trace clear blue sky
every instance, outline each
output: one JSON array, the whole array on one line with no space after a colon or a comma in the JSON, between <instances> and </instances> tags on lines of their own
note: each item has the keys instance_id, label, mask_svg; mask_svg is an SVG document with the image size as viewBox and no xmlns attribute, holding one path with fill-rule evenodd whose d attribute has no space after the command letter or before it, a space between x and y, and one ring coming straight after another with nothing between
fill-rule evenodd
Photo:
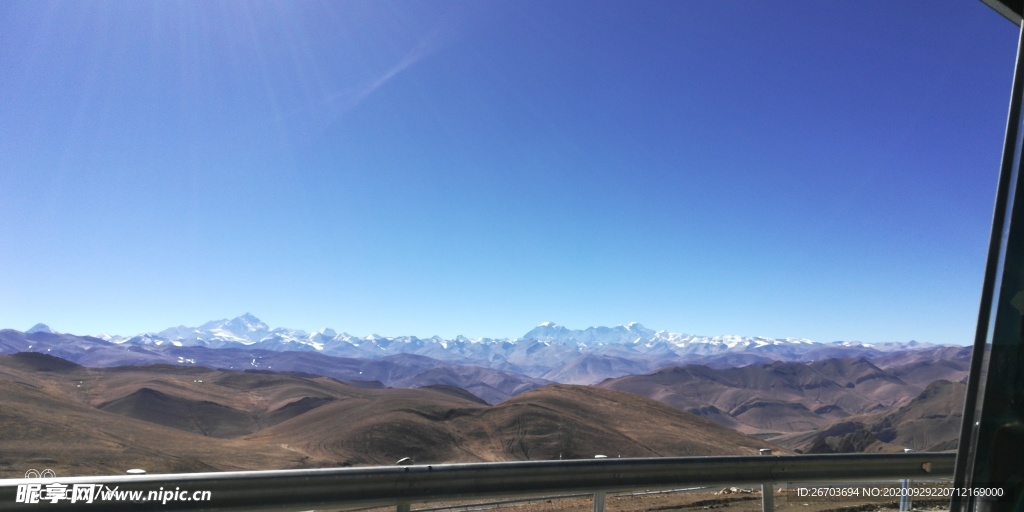
<instances>
[{"instance_id":1,"label":"clear blue sky","mask_svg":"<svg viewBox=\"0 0 1024 512\"><path fill-rule=\"evenodd\" d=\"M252 312L271 325L313 330L325 326L355 334L517 337L548 319L573 328L638 321L651 328L707 335L731 334L839 340L969 343L973 337L1017 36L1017 28L978 1L902 2L595 1L373 1L330 2L76 2L7 1L0 3L0 325L23 330L42 321L63 332L132 334Z\"/></svg>"}]
</instances>

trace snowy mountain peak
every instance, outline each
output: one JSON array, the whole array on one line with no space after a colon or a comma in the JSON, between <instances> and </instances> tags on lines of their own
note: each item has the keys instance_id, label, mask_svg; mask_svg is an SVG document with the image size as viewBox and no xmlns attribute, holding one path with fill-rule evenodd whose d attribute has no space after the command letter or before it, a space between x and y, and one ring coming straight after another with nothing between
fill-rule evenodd
<instances>
[{"instance_id":1,"label":"snowy mountain peak","mask_svg":"<svg viewBox=\"0 0 1024 512\"><path fill-rule=\"evenodd\" d=\"M270 328L259 319L250 313L248 312L228 322L227 326L239 329L243 329L248 332L254 332L267 330Z\"/></svg>"},{"instance_id":2,"label":"snowy mountain peak","mask_svg":"<svg viewBox=\"0 0 1024 512\"><path fill-rule=\"evenodd\" d=\"M37 323L32 327L28 330L24 332L29 333L35 333L40 332L52 334L56 333L47 325L43 323Z\"/></svg>"},{"instance_id":3,"label":"snowy mountain peak","mask_svg":"<svg viewBox=\"0 0 1024 512\"><path fill-rule=\"evenodd\" d=\"M315 332L314 334L324 338L333 338L337 337L336 331L330 328L325 327Z\"/></svg>"},{"instance_id":4,"label":"snowy mountain peak","mask_svg":"<svg viewBox=\"0 0 1024 512\"><path fill-rule=\"evenodd\" d=\"M646 328L637 322L633 322L627 325L620 325L613 327L591 327L581 330L574 330L549 322L545 322L524 335L521 339L533 339L544 342L552 342L564 345L599 345L635 343L640 339L650 339L656 335L655 331Z\"/></svg>"},{"instance_id":5,"label":"snowy mountain peak","mask_svg":"<svg viewBox=\"0 0 1024 512\"><path fill-rule=\"evenodd\" d=\"M220 335L228 334L245 339L259 339L266 335L270 330L268 326L259 319L250 313L246 313L231 320L225 319L208 322L199 328L208 331L216 332Z\"/></svg>"},{"instance_id":6,"label":"snowy mountain peak","mask_svg":"<svg viewBox=\"0 0 1024 512\"><path fill-rule=\"evenodd\" d=\"M656 331L647 328L638 322L631 322L624 326L623 326L625 330L645 338L650 338L656 335Z\"/></svg>"},{"instance_id":7,"label":"snowy mountain peak","mask_svg":"<svg viewBox=\"0 0 1024 512\"><path fill-rule=\"evenodd\" d=\"M572 331L564 327L551 322L544 322L522 336L521 339L535 339L539 341L550 341L563 338L571 335Z\"/></svg>"}]
</instances>

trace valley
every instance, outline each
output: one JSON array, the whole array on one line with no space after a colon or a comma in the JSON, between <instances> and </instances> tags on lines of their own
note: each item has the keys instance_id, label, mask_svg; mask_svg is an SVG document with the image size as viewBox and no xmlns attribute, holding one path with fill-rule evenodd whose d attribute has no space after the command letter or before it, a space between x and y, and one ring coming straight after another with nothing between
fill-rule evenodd
<instances>
[{"instance_id":1,"label":"valley","mask_svg":"<svg viewBox=\"0 0 1024 512\"><path fill-rule=\"evenodd\" d=\"M5 404L0 423L5 435L0 442L0 472L6 477L16 477L26 464L43 464L60 474L115 474L138 466L154 473L391 464L407 456L420 463L586 458L599 454L627 457L728 454L751 454L773 445L663 404L617 391L570 385L553 385L521 394L492 407L463 390L446 386L405 389L370 387L307 374L222 370L161 365L132 367L87 368L44 354L20 353L0 357L0 378Z\"/></svg>"},{"instance_id":2,"label":"valley","mask_svg":"<svg viewBox=\"0 0 1024 512\"><path fill-rule=\"evenodd\" d=\"M137 466L155 472L387 465L407 457L417 463L429 463L577 458L750 454L767 447L782 453L832 453L954 449L958 435L970 350L964 347L897 344L881 347L847 343L823 344L802 340L682 337L643 329L639 324L574 331L545 323L520 340L415 340L372 337L341 347L337 333L320 347L285 339L283 331L271 333L259 322L245 316L196 328L125 339L59 334L42 325L25 332L0 329L0 383L5 397L0 426L7 434L0 442L0 473L13 477L34 463L65 474L109 474ZM354 352L377 346L376 358ZM328 329L306 339L333 334Z\"/></svg>"}]
</instances>

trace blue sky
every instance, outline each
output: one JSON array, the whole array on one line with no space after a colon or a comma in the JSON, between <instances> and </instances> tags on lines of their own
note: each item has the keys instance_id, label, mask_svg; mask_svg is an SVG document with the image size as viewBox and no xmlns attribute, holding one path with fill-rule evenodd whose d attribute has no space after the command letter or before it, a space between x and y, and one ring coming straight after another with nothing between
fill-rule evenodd
<instances>
[{"instance_id":1,"label":"blue sky","mask_svg":"<svg viewBox=\"0 0 1024 512\"><path fill-rule=\"evenodd\" d=\"M448 1L387 2L2 2L0 14L0 327L23 329L42 321L63 332L132 334L252 312L271 325L311 330L326 326L354 334L517 337L544 320L578 328L638 321L651 328L705 335L731 334L840 340L970 343L973 337L1017 37L1017 28L978 1L906 2Z\"/></svg>"}]
</instances>

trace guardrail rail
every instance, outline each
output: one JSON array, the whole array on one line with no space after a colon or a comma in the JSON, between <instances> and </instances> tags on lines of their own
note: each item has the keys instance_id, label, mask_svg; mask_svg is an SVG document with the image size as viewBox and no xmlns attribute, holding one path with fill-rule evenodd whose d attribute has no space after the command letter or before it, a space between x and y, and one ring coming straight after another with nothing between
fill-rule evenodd
<instances>
[{"instance_id":1,"label":"guardrail rail","mask_svg":"<svg viewBox=\"0 0 1024 512\"><path fill-rule=\"evenodd\" d=\"M132 511L158 510L163 511L305 510L351 506L395 506L400 511L409 511L409 504L464 499L539 496L574 493L595 494L595 503L607 492L690 485L749 485L797 482L877 481L892 479L933 479L953 476L955 457L954 453L908 453L896 454L790 455L601 459L505 462L234 472L73 477L49 479L0 479L0 509L7 511L52 511L77 510ZM53 498L45 492L55 484L58 492L91 485L124 491L179 493L181 498L194 491L209 491L209 500L117 501L94 499L93 504ZM39 503L18 502L32 486L43 491Z\"/></svg>"}]
</instances>

